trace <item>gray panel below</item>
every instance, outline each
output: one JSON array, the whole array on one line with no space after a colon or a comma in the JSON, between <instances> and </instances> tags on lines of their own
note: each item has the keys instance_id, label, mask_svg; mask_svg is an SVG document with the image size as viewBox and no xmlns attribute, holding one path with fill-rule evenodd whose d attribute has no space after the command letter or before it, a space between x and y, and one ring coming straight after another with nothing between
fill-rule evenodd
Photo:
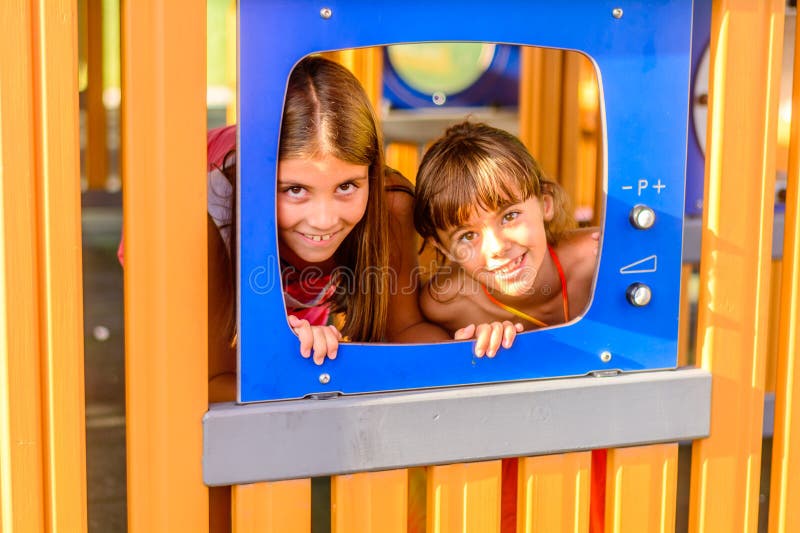
<instances>
[{"instance_id":1,"label":"gray panel below","mask_svg":"<svg viewBox=\"0 0 800 533\"><path fill-rule=\"evenodd\" d=\"M431 464L442 464L518 456L550 454L571 451L695 439L708 435L710 422L711 375L695 367L675 370L624 374L607 377L589 377L460 387L454 388L238 405L231 403L213 404L203 419L203 482L212 486L350 473Z\"/></svg>"}]
</instances>

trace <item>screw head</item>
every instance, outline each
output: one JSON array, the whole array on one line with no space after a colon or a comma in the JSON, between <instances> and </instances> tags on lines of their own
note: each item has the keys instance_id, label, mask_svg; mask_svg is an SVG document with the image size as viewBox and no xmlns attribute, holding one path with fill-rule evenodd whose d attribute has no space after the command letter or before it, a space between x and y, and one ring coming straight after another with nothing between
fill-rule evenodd
<instances>
[{"instance_id":1,"label":"screw head","mask_svg":"<svg viewBox=\"0 0 800 533\"><path fill-rule=\"evenodd\" d=\"M440 91L437 91L432 94L432 101L435 105L440 106L445 104L447 98L445 93Z\"/></svg>"},{"instance_id":2,"label":"screw head","mask_svg":"<svg viewBox=\"0 0 800 533\"><path fill-rule=\"evenodd\" d=\"M612 358L612 355L610 351L605 350L600 353L600 357L601 361L608 363Z\"/></svg>"},{"instance_id":3,"label":"screw head","mask_svg":"<svg viewBox=\"0 0 800 533\"><path fill-rule=\"evenodd\" d=\"M319 382L322 384L327 384L330 382L331 378L329 374L327 373L321 373L319 377Z\"/></svg>"},{"instance_id":4,"label":"screw head","mask_svg":"<svg viewBox=\"0 0 800 533\"><path fill-rule=\"evenodd\" d=\"M623 12L622 8L615 8L612 10L612 14L614 18L618 19L622 18L623 14Z\"/></svg>"},{"instance_id":5,"label":"screw head","mask_svg":"<svg viewBox=\"0 0 800 533\"><path fill-rule=\"evenodd\" d=\"M647 206L639 204L634 206L630 212L629 219L632 225L637 229L650 229L654 224L656 219L656 215L653 209Z\"/></svg>"},{"instance_id":6,"label":"screw head","mask_svg":"<svg viewBox=\"0 0 800 533\"><path fill-rule=\"evenodd\" d=\"M320 9L320 16L324 19L330 19L332 16L332 11L329 7L324 7Z\"/></svg>"}]
</instances>

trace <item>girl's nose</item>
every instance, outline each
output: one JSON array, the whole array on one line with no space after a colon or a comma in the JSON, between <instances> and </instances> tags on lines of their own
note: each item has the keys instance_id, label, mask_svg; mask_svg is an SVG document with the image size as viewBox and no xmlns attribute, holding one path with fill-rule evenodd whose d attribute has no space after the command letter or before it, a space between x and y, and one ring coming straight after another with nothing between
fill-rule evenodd
<instances>
[{"instance_id":1,"label":"girl's nose","mask_svg":"<svg viewBox=\"0 0 800 533\"><path fill-rule=\"evenodd\" d=\"M313 228L321 230L325 230L332 229L336 224L338 220L338 212L332 202L325 200L320 200L312 205L307 218L308 224Z\"/></svg>"},{"instance_id":2,"label":"girl's nose","mask_svg":"<svg viewBox=\"0 0 800 533\"><path fill-rule=\"evenodd\" d=\"M484 233L483 244L484 253L491 257L501 256L506 249L508 248L507 243L500 233L492 229L487 228Z\"/></svg>"}]
</instances>

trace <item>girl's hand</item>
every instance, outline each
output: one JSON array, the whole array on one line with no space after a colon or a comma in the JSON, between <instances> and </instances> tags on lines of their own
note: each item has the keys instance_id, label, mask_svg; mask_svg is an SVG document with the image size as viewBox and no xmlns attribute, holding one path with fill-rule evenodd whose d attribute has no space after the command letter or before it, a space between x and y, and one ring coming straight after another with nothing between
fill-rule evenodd
<instances>
[{"instance_id":1,"label":"girl's hand","mask_svg":"<svg viewBox=\"0 0 800 533\"><path fill-rule=\"evenodd\" d=\"M523 331L523 325L520 323L513 323L507 320L502 322L497 321L489 323L483 323L478 325L470 324L465 327L458 330L454 333L454 340L466 340L474 337L476 340L474 351L475 355L480 358L485 354L490 358L494 357L501 345L506 348L510 348L512 345L517 333Z\"/></svg>"},{"instance_id":2,"label":"girl's hand","mask_svg":"<svg viewBox=\"0 0 800 533\"><path fill-rule=\"evenodd\" d=\"M311 356L313 347L313 360L315 364L322 365L326 356L332 360L336 358L339 343L342 339L342 335L335 326L331 325L323 326L313 326L306 320L289 315L288 320L289 324L293 331L299 337L301 354L305 359Z\"/></svg>"}]
</instances>

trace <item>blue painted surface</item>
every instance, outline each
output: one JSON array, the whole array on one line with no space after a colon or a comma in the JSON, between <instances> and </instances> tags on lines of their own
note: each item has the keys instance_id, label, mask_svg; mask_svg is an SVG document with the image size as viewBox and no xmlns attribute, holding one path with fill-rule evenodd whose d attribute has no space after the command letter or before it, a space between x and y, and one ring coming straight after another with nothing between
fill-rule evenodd
<instances>
[{"instance_id":1,"label":"blue painted surface","mask_svg":"<svg viewBox=\"0 0 800 533\"><path fill-rule=\"evenodd\" d=\"M590 0L568 2L540 1L513 2L335 1L324 4L334 12L328 21L320 17L320 2L240 0L240 280L239 401L246 402L294 398L333 391L355 393L581 375L611 368L629 371L670 368L676 364L688 116L692 0L617 2ZM521 334L511 350L502 350L495 359L474 359L471 342L413 345L346 344L339 349L338 358L319 367L299 355L298 341L287 325L280 283L274 211L277 144L286 80L294 64L309 53L336 49L433 40L446 41L484 41L571 49L586 53L597 65L606 134L607 194L600 263L593 301L583 317L567 325ZM635 230L627 220L632 207L641 202L655 209L658 222L648 231ZM624 297L629 283L644 282L654 289L652 302L644 308L633 308ZM621 274L620 270L641 260L644 272ZM602 363L599 354L607 349L613 355L610 363ZM320 385L319 376L323 371L331 376L330 384ZM613 8L623 8L623 18L612 17Z\"/></svg>"}]
</instances>

